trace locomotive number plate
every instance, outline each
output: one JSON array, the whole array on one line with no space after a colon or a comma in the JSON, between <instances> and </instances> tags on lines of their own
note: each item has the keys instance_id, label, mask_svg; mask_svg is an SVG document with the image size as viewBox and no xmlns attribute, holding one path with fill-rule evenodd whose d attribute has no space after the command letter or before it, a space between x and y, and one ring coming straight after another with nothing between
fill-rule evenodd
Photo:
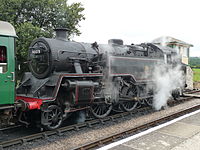
<instances>
[{"instance_id":1,"label":"locomotive number plate","mask_svg":"<svg viewBox=\"0 0 200 150\"><path fill-rule=\"evenodd\" d=\"M32 50L32 54L40 54L41 52L41 50Z\"/></svg>"}]
</instances>

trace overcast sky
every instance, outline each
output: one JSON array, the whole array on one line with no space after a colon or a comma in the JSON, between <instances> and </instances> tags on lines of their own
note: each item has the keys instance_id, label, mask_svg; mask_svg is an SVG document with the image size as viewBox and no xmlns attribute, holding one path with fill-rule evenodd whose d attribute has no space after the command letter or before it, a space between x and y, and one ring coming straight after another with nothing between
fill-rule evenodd
<instances>
[{"instance_id":1,"label":"overcast sky","mask_svg":"<svg viewBox=\"0 0 200 150\"><path fill-rule=\"evenodd\" d=\"M82 34L73 38L75 41L84 42L92 42L97 41L97 43L107 43L108 39L115 38L123 39L124 43L126 44L146 42L151 42L152 40L161 36L171 36L186 42L195 45L190 51L190 56L200 56L200 1L196 0L69 0L70 3L75 2L81 2L85 9L83 13L85 14L86 20L80 22L80 30Z\"/></svg>"}]
</instances>

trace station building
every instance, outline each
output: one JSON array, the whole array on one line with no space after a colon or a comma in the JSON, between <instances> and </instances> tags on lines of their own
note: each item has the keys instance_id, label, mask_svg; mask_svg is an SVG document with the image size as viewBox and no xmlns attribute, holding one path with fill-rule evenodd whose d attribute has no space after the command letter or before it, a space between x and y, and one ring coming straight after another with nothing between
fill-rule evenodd
<instances>
[{"instance_id":1,"label":"station building","mask_svg":"<svg viewBox=\"0 0 200 150\"><path fill-rule=\"evenodd\" d=\"M193 47L193 45L177 39L169 36L163 36L161 37L160 37L156 39L155 38L152 42L159 45L166 46L173 48L178 54L180 54L182 62L183 63L187 65L188 65L189 61L190 51L190 47Z\"/></svg>"}]
</instances>

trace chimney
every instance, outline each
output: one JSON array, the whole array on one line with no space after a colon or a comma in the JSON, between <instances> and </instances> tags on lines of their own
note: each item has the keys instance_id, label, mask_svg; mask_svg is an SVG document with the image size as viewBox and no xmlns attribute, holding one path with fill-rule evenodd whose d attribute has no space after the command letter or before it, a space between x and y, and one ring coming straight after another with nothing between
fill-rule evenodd
<instances>
[{"instance_id":1,"label":"chimney","mask_svg":"<svg viewBox=\"0 0 200 150\"><path fill-rule=\"evenodd\" d=\"M53 30L56 32L56 37L55 38L59 40L69 41L68 40L68 32L71 31L67 28L57 28Z\"/></svg>"},{"instance_id":2,"label":"chimney","mask_svg":"<svg viewBox=\"0 0 200 150\"><path fill-rule=\"evenodd\" d=\"M123 40L119 39L110 39L109 41L108 39L108 44L112 44L111 45L113 44L118 45L123 45Z\"/></svg>"}]
</instances>

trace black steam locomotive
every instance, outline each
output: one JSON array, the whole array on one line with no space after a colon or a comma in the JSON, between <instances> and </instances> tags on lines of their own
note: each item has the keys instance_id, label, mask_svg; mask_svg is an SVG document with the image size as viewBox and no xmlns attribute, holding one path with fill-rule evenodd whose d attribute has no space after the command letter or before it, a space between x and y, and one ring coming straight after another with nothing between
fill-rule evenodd
<instances>
[{"instance_id":1,"label":"black steam locomotive","mask_svg":"<svg viewBox=\"0 0 200 150\"><path fill-rule=\"evenodd\" d=\"M151 43L145 43L138 45L123 45L123 41L119 39L112 39L108 41L108 44L98 44L95 42L91 44L85 43L80 43L67 40L66 31L65 29L56 29L56 39L48 38L39 38L32 42L29 51L29 67L31 72L25 73L17 90L17 101L24 105L22 106L23 113L20 114L20 121L27 124L27 125L33 122L36 122L49 130L57 128L62 124L63 120L67 118L73 112L81 110L86 110L93 114L96 118L102 118L106 116L115 108L125 111L132 111L140 104L145 102L151 106L152 98L154 92L152 74L155 65L165 63L172 63L172 56L176 53L167 51L167 49Z\"/></svg>"}]
</instances>

